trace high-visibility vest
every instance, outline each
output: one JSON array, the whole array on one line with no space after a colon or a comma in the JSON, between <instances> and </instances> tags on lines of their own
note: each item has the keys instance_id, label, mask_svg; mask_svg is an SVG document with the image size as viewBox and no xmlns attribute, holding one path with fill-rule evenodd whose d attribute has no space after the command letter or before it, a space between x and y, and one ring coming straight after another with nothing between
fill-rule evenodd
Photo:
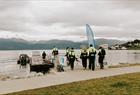
<instances>
[{"instance_id":1,"label":"high-visibility vest","mask_svg":"<svg viewBox=\"0 0 140 95\"><path fill-rule=\"evenodd\" d=\"M67 55L70 51L70 49L67 49L66 52Z\"/></svg>"},{"instance_id":2,"label":"high-visibility vest","mask_svg":"<svg viewBox=\"0 0 140 95\"><path fill-rule=\"evenodd\" d=\"M92 52L96 52L96 49L93 47L91 47L88 49L89 53Z\"/></svg>"},{"instance_id":3,"label":"high-visibility vest","mask_svg":"<svg viewBox=\"0 0 140 95\"><path fill-rule=\"evenodd\" d=\"M69 54L69 58L71 59L75 59L75 52L74 51L70 51Z\"/></svg>"},{"instance_id":4,"label":"high-visibility vest","mask_svg":"<svg viewBox=\"0 0 140 95\"><path fill-rule=\"evenodd\" d=\"M53 52L51 52L55 55L58 55L58 49L57 48L53 48Z\"/></svg>"},{"instance_id":5,"label":"high-visibility vest","mask_svg":"<svg viewBox=\"0 0 140 95\"><path fill-rule=\"evenodd\" d=\"M53 48L53 51L58 51L58 49L57 48Z\"/></svg>"},{"instance_id":6,"label":"high-visibility vest","mask_svg":"<svg viewBox=\"0 0 140 95\"><path fill-rule=\"evenodd\" d=\"M87 54L87 50L83 50L82 48L80 58L82 58L85 57L83 58L87 57L88 53Z\"/></svg>"},{"instance_id":7,"label":"high-visibility vest","mask_svg":"<svg viewBox=\"0 0 140 95\"><path fill-rule=\"evenodd\" d=\"M90 57L91 56L95 56L96 53L96 49L94 47L90 47L88 50L88 56Z\"/></svg>"}]
</instances>

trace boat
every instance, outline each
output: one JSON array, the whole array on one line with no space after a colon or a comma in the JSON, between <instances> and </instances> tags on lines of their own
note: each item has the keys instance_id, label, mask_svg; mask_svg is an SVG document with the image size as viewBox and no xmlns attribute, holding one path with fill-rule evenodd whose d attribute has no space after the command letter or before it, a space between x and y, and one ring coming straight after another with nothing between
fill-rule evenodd
<instances>
[{"instance_id":1,"label":"boat","mask_svg":"<svg viewBox=\"0 0 140 95\"><path fill-rule=\"evenodd\" d=\"M34 72L32 71L39 73L37 72L42 72L44 74L48 72L49 72L50 68L54 68L54 62L53 64L51 60L46 58L47 59L42 59L42 57L39 51L34 51L33 53L32 51L32 56L30 66L30 72Z\"/></svg>"}]
</instances>

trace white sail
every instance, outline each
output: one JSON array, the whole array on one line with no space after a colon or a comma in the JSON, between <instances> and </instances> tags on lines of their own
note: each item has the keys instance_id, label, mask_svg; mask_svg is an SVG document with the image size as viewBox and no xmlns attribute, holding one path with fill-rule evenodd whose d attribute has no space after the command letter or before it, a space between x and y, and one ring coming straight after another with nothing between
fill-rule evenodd
<instances>
[{"instance_id":1,"label":"white sail","mask_svg":"<svg viewBox=\"0 0 140 95\"><path fill-rule=\"evenodd\" d=\"M94 34L92 30L88 24L86 24L86 30L88 41L88 43L89 47L91 43L93 46L94 47L95 47L95 43Z\"/></svg>"}]
</instances>

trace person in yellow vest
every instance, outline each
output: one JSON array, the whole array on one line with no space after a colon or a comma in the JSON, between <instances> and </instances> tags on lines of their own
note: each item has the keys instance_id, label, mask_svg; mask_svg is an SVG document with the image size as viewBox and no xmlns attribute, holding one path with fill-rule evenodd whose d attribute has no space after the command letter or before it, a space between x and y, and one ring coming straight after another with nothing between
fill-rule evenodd
<instances>
[{"instance_id":1,"label":"person in yellow vest","mask_svg":"<svg viewBox=\"0 0 140 95\"><path fill-rule=\"evenodd\" d=\"M74 50L74 48L71 48L71 49L68 55L69 57L69 61L71 69L72 71L74 68L74 63L76 58Z\"/></svg>"},{"instance_id":2,"label":"person in yellow vest","mask_svg":"<svg viewBox=\"0 0 140 95\"><path fill-rule=\"evenodd\" d=\"M82 48L84 49L81 49L81 52L80 57L82 61L83 68L86 69L87 67L87 63L88 53L86 48Z\"/></svg>"},{"instance_id":3,"label":"person in yellow vest","mask_svg":"<svg viewBox=\"0 0 140 95\"><path fill-rule=\"evenodd\" d=\"M88 54L89 62L89 69L94 70L95 68L95 62L96 50L92 45L93 44L91 44L88 50Z\"/></svg>"},{"instance_id":4,"label":"person in yellow vest","mask_svg":"<svg viewBox=\"0 0 140 95\"><path fill-rule=\"evenodd\" d=\"M58 55L58 50L54 45L53 51L52 49L52 53L55 57L55 55Z\"/></svg>"}]
</instances>

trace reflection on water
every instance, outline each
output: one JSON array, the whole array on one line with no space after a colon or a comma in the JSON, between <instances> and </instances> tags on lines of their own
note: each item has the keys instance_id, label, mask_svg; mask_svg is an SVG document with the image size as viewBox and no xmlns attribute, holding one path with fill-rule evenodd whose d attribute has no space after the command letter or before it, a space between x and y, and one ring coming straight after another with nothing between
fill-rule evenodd
<instances>
[{"instance_id":1,"label":"reflection on water","mask_svg":"<svg viewBox=\"0 0 140 95\"><path fill-rule=\"evenodd\" d=\"M29 73L26 69L22 70L21 71L18 64L17 66L17 60L19 55L22 54L27 54L31 57L33 51L29 50L22 50L20 51L16 50L14 51L0 51L0 73L4 74L13 75L23 75ZM137 51L133 50L107 50L107 54L105 60L108 64L109 65L116 65L120 63L140 63L140 50L135 50ZM61 55L62 56L66 55L65 54L65 50L60 50L59 52ZM44 52L48 53L46 54L51 54L51 50L48 50ZM78 50L76 50L77 55L79 58L80 51ZM37 50L40 52L41 55L44 50ZM96 58L98 58L97 56ZM29 69L28 67L27 69ZM97 60L96 61L97 63Z\"/></svg>"},{"instance_id":2,"label":"reflection on water","mask_svg":"<svg viewBox=\"0 0 140 95\"><path fill-rule=\"evenodd\" d=\"M113 50L114 51L110 50L107 52L107 60L108 64L112 65L116 65L120 63L140 63L140 51L136 50L137 51L133 50L115 50L117 51Z\"/></svg>"}]
</instances>

